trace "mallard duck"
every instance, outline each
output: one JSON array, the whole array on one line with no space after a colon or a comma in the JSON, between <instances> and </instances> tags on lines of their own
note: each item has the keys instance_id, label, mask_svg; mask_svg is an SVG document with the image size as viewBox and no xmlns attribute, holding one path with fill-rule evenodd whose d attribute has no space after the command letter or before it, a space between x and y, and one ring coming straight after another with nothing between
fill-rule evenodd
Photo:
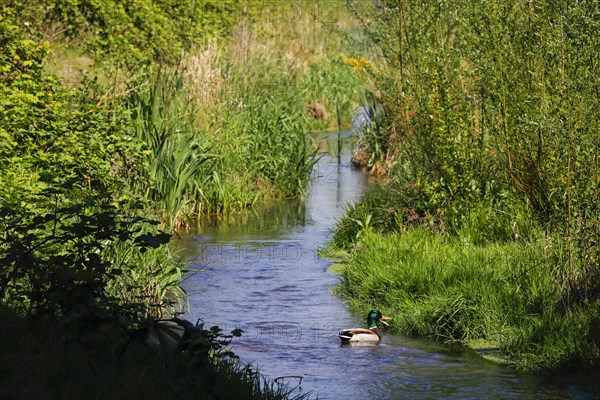
<instances>
[{"instance_id":1,"label":"mallard duck","mask_svg":"<svg viewBox=\"0 0 600 400\"><path fill-rule=\"evenodd\" d=\"M391 318L383 316L379 310L373 309L368 314L367 319L368 329L362 328L342 329L338 334L343 343L354 342L378 342L382 336L378 328L378 323L380 322L387 326L390 326L386 321L391 319Z\"/></svg>"}]
</instances>

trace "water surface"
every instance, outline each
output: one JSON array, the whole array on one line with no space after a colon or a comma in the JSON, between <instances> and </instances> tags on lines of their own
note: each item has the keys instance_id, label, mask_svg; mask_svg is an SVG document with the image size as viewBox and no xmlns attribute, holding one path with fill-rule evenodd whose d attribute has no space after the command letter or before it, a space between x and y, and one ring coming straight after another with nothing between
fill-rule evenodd
<instances>
[{"instance_id":1,"label":"water surface","mask_svg":"<svg viewBox=\"0 0 600 400\"><path fill-rule=\"evenodd\" d=\"M546 379L518 373L485 360L468 350L451 348L436 342L386 333L381 343L375 346L341 346L336 334L339 329L365 325L367 309L353 314L330 288L338 283L338 277L326 271L332 262L318 258L317 251L327 243L336 220L342 215L347 204L358 199L369 182L367 175L349 165L351 137L344 132L344 150L339 165L337 157L330 157L327 150L337 148L337 134L323 136L322 157L314 169L311 190L306 199L286 201L231 216L205 219L196 233L185 236L179 242L190 262L190 268L201 271L188 278L184 284L190 296L191 321L201 317L207 326L218 325L227 331L242 328L246 333L232 343L232 350L245 361L253 363L264 375L295 387L303 379L297 393L313 392L312 398L329 399L529 399L598 398L589 381L579 382L573 377Z\"/></svg>"}]
</instances>

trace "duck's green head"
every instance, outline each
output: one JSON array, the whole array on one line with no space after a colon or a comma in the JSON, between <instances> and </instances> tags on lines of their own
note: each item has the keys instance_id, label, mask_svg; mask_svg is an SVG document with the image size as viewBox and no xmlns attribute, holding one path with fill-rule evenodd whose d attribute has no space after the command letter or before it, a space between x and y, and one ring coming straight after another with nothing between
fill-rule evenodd
<instances>
[{"instance_id":1,"label":"duck's green head","mask_svg":"<svg viewBox=\"0 0 600 400\"><path fill-rule=\"evenodd\" d=\"M389 326L389 325L386 321L392 319L389 317L383 316L381 312L376 309L374 309L369 312L367 319L368 328L370 329L372 328L376 328L379 321L387 326Z\"/></svg>"}]
</instances>

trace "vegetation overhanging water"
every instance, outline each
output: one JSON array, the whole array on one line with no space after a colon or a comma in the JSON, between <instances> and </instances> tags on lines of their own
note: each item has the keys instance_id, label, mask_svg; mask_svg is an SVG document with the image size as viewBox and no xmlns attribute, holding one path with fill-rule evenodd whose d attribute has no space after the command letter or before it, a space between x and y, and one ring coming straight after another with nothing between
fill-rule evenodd
<instances>
[{"instance_id":1,"label":"vegetation overhanging water","mask_svg":"<svg viewBox=\"0 0 600 400\"><path fill-rule=\"evenodd\" d=\"M12 327L7 341L30 331L32 343L49 343L61 336L83 339L134 336L181 309L186 297L180 285L184 271L163 229L183 229L203 213L226 213L270 199L299 196L306 189L315 151L307 131L342 125L361 102L366 122L354 161L387 178L389 183L370 192L340 220L332 245L349 253L343 274L348 283L340 289L361 308L367 303L386 306L395 316L397 330L495 350L522 369L594 368L598 359L599 261L598 174L598 4L594 2L552 3L486 1L476 5L466 1L436 3L383 1L345 2L353 16L331 1L303 0L295 7L288 2L192 0L174 5L160 2L41 1L29 4L6 0L0 18L0 116L0 243L2 314ZM40 392L85 351L95 351L92 345L68 353L73 357L49 371L39 371ZM17 368L11 378L14 385L32 381ZM36 356L35 345L19 357L26 366ZM56 335L46 338L38 334L46 323ZM211 359L228 354L219 344ZM174 367L167 382L182 372ZM216 340L220 331L205 332ZM50 352L47 359L62 361Z\"/></svg>"}]
</instances>

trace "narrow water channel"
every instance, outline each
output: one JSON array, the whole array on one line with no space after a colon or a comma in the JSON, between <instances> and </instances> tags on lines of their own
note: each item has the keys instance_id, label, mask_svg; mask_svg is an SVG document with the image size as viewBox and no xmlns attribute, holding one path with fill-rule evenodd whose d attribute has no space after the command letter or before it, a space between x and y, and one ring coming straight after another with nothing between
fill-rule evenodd
<instances>
[{"instance_id":1,"label":"narrow water channel","mask_svg":"<svg viewBox=\"0 0 600 400\"><path fill-rule=\"evenodd\" d=\"M331 290L339 278L327 271L331 263L318 257L317 250L326 245L336 218L341 216L347 204L358 199L369 181L367 175L349 165L351 142L350 134L345 132L341 164L327 149L337 149L337 133L322 136L323 153L319 163L315 166L310 194L303 200L281 202L267 207L232 216L203 220L198 232L182 237L180 241L183 256L190 260L190 269L201 270L185 281L191 312L186 318L194 321L201 317L207 326L218 325L226 331L241 327L246 333L232 343L232 350L246 362L251 362L266 376L293 387L302 382L296 393L312 393L311 398L330 399L532 399L597 398L587 383L577 384L576 378L544 379L522 374L487 361L468 350L459 350L428 340L409 338L385 332L382 342L375 346L341 346L336 334L342 328L365 325L366 309L354 314Z\"/></svg>"}]
</instances>

